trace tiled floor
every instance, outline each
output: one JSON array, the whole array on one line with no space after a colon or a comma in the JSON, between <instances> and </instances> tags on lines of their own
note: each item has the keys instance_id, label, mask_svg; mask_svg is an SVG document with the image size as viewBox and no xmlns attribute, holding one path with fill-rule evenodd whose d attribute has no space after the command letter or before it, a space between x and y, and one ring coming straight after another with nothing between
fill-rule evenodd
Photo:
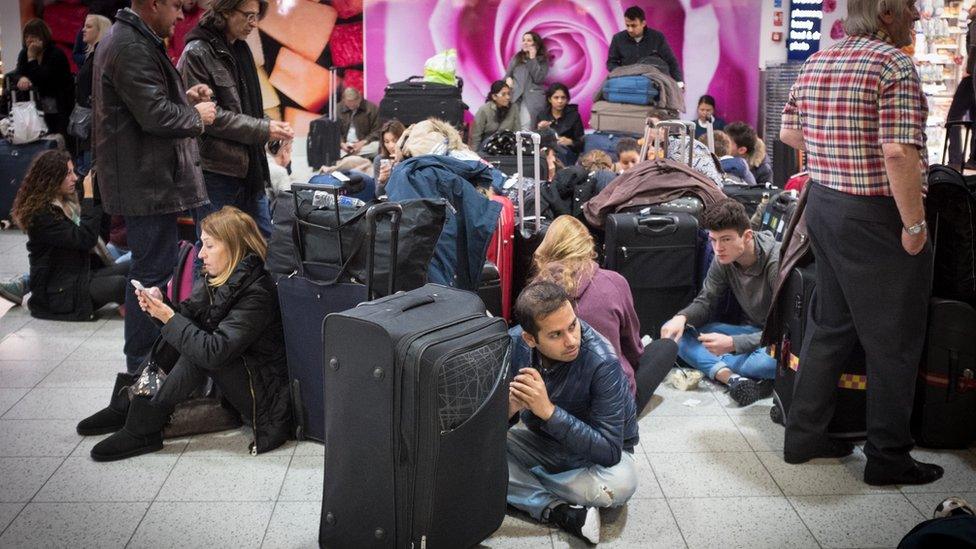
<instances>
[{"instance_id":1,"label":"tiled floor","mask_svg":"<svg viewBox=\"0 0 976 549\"><path fill-rule=\"evenodd\" d=\"M237 431L168 441L163 452L103 465L89 460L88 451L101 437L81 438L74 433L75 422L105 405L116 372L122 368L122 321L110 310L92 324L33 321L22 307L11 308L5 302L0 305L0 547L315 547L322 489L323 453L321 445L293 442L267 455L252 457L246 453L247 435ZM891 547L946 496L956 494L976 502L976 452L917 452L916 456L946 465L946 479L930 486L880 489L868 487L859 480L865 459L860 450L844 460L821 460L801 466L786 465L781 458L783 429L769 420L769 400L740 410L724 394L710 386L689 394L662 387L653 402L654 409L642 417L639 453L640 488L626 508L604 514L603 545L614 547L716 547L720 548ZM583 543L512 512L495 535L483 543L488 547L583 547ZM0 278L26 270L23 235L0 231Z\"/></svg>"}]
</instances>

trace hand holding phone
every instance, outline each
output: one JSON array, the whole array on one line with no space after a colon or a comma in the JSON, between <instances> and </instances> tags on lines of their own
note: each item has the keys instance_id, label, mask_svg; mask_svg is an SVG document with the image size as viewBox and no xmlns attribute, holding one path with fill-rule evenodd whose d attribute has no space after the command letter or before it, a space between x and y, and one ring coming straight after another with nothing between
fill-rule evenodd
<instances>
[{"instance_id":1,"label":"hand holding phone","mask_svg":"<svg viewBox=\"0 0 976 549\"><path fill-rule=\"evenodd\" d=\"M146 289L140 281L133 279L130 282L137 292L141 292L146 290Z\"/></svg>"}]
</instances>

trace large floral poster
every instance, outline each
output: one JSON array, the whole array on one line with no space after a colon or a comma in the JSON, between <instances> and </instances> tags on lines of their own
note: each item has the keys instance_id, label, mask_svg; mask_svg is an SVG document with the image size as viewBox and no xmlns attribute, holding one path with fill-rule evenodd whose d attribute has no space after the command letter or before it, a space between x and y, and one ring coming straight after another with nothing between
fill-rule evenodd
<instances>
[{"instance_id":1,"label":"large floral poster","mask_svg":"<svg viewBox=\"0 0 976 549\"><path fill-rule=\"evenodd\" d=\"M459 58L458 74L464 81L464 98L473 112L482 104L491 82L502 77L509 59L518 51L521 34L532 29L541 35L552 59L547 82L564 82L587 120L592 100L605 78L607 49L612 35L624 28L623 11L632 4L640 5L646 12L648 25L663 32L683 66L689 112L693 110L698 97L706 92L717 97L719 115L728 121L743 120L756 124L758 107L760 0L365 0L367 98L379 102L386 84L422 74L425 59L440 51L455 47Z\"/></svg>"}]
</instances>

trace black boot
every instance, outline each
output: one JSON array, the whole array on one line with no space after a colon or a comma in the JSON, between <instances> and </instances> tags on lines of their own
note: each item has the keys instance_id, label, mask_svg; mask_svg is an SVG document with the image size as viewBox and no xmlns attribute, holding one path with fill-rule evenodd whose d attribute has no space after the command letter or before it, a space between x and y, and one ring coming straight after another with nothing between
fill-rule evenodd
<instances>
[{"instance_id":1,"label":"black boot","mask_svg":"<svg viewBox=\"0 0 976 549\"><path fill-rule=\"evenodd\" d=\"M109 406L84 419L78 424L76 429L78 434L84 436L98 435L118 431L124 426L127 411L129 407L129 401L127 388L137 381L137 374L118 373Z\"/></svg>"},{"instance_id":2,"label":"black boot","mask_svg":"<svg viewBox=\"0 0 976 549\"><path fill-rule=\"evenodd\" d=\"M131 401L124 428L95 445L91 451L91 458L96 461L113 461L157 451L163 448L162 431L172 411L172 407L152 402L149 398L137 397Z\"/></svg>"}]
</instances>

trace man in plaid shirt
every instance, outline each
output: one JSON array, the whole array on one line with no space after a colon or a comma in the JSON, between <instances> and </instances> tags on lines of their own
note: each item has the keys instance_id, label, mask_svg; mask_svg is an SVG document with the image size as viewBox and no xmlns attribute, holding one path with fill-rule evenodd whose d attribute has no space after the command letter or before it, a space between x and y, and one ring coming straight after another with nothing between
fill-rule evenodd
<instances>
[{"instance_id":1,"label":"man in plaid shirt","mask_svg":"<svg viewBox=\"0 0 976 549\"><path fill-rule=\"evenodd\" d=\"M854 445L826 437L826 429L833 415L837 382L857 342L864 348L867 360L867 430L865 482L874 485L930 483L943 475L941 466L916 462L909 453L914 443L909 430L917 369L923 348L931 283L931 249L927 240L923 200L926 103L912 60L899 49L910 44L914 21L920 17L914 0L850 0L845 28L849 37L829 49L814 54L805 64L784 110L780 137L783 142L807 152L811 183L805 214L817 266L817 298L807 330L786 427L784 458L789 463L802 463L819 457L842 457L851 453Z\"/></svg>"}]
</instances>

